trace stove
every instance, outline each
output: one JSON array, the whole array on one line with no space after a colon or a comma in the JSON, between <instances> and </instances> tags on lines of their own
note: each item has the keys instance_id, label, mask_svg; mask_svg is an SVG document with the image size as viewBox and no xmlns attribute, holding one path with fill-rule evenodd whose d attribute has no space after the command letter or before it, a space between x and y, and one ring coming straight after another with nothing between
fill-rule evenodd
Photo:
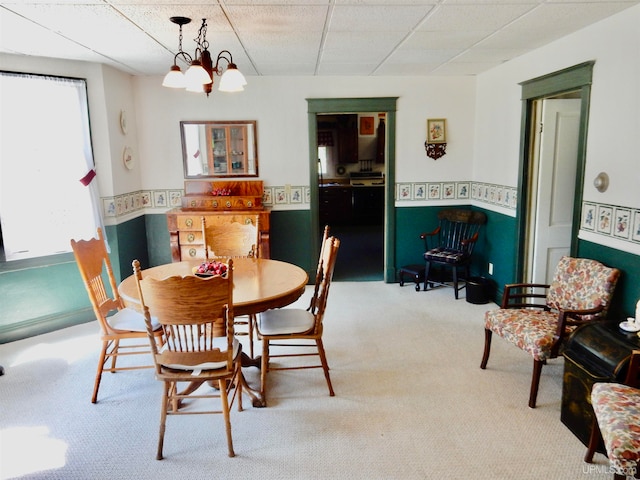
<instances>
[{"instance_id":1,"label":"stove","mask_svg":"<svg viewBox=\"0 0 640 480\"><path fill-rule=\"evenodd\" d=\"M384 176L383 172L365 171L358 172L354 172L350 173L350 186L384 186L385 182Z\"/></svg>"}]
</instances>

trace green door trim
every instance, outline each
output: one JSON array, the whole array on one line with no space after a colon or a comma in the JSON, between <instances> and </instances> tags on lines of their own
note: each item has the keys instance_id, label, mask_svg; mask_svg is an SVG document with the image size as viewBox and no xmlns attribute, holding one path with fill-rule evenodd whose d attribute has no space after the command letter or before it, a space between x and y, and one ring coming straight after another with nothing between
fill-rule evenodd
<instances>
[{"instance_id":1,"label":"green door trim","mask_svg":"<svg viewBox=\"0 0 640 480\"><path fill-rule=\"evenodd\" d=\"M385 164L385 197L384 230L384 282L389 283L395 282L395 152L396 130L396 106L398 97L375 97L373 98L329 98L307 99L308 107L310 193L311 228L312 236L312 251L311 265L316 264L320 249L319 242L320 231L319 222L318 188L317 129L316 118L318 114L372 112L386 112L387 140L387 152Z\"/></svg>"},{"instance_id":2,"label":"green door trim","mask_svg":"<svg viewBox=\"0 0 640 480\"><path fill-rule=\"evenodd\" d=\"M584 179L590 98L594 61L589 61L555 72L520 83L522 90L522 106L518 190L518 197L516 215L517 236L516 234L517 258L515 266L514 281L519 282L524 281L524 264L526 253L526 245L527 211L528 205L530 178L529 158L532 139L532 124L531 107L534 100L557 95L573 91L579 91L581 100L576 175L576 183L572 229L572 239L570 249L570 254L576 256L578 249L578 238L575 232L579 230Z\"/></svg>"}]
</instances>

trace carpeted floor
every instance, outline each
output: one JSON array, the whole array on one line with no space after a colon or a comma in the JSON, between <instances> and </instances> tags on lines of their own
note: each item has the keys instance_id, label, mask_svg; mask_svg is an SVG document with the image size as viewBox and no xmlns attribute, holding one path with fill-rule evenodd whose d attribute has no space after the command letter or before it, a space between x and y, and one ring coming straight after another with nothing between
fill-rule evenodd
<instances>
[{"instance_id":1,"label":"carpeted floor","mask_svg":"<svg viewBox=\"0 0 640 480\"><path fill-rule=\"evenodd\" d=\"M0 363L7 369L0 381L0 477L44 479L156 479L160 478L219 479L519 479L609 480L611 476L605 456L596 455L596 465L583 464L585 448L560 421L563 359L552 360L543 370L537 409L527 407L532 362L528 355L496 338L487 371L479 368L483 345L483 313L494 305L473 305L462 299L455 302L451 288L416 293L411 285L335 281L331 289L324 335L336 396L330 398L320 370L273 372L269 375L270 395L268 408L256 409L247 400L245 412L231 412L235 458L227 458L222 416L172 417L168 419L163 461L155 461L161 387L149 369L104 376L97 405L89 403L99 347L95 322L0 346ZM249 367L245 372L250 384L258 381L258 370ZM305 295L298 304L305 307L309 299Z\"/></svg>"}]
</instances>

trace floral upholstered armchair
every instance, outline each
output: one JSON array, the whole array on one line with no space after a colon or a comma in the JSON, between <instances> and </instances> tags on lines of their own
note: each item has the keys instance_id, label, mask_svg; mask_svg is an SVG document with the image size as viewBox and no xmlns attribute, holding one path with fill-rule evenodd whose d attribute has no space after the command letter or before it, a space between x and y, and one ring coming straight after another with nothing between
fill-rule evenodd
<instances>
[{"instance_id":1,"label":"floral upholstered armchair","mask_svg":"<svg viewBox=\"0 0 640 480\"><path fill-rule=\"evenodd\" d=\"M489 311L485 313L485 346L480 368L485 369L489 358L492 336L493 332L533 356L533 370L528 407L535 408L541 371L547 360L559 356L561 344L578 325L605 317L613 293L620 274L618 269L608 267L594 260L564 256L559 262L551 285L518 283L506 285L500 309Z\"/></svg>"},{"instance_id":2,"label":"floral upholstered armchair","mask_svg":"<svg viewBox=\"0 0 640 480\"><path fill-rule=\"evenodd\" d=\"M640 389L636 388L639 383L638 375L640 367L640 350L635 350L632 354L628 371L624 384L614 383L597 383L593 385L591 399L595 416L585 461L591 463L596 449L602 439L616 480L637 476L640 459Z\"/></svg>"}]
</instances>

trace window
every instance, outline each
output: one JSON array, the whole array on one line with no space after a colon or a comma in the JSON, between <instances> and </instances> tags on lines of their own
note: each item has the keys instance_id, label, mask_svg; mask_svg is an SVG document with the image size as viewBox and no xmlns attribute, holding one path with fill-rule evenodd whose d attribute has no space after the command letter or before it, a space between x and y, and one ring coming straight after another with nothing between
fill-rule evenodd
<instances>
[{"instance_id":1,"label":"window","mask_svg":"<svg viewBox=\"0 0 640 480\"><path fill-rule=\"evenodd\" d=\"M323 175L327 175L327 165L328 147L324 146L319 146L318 148L319 166L319 173Z\"/></svg>"},{"instance_id":2,"label":"window","mask_svg":"<svg viewBox=\"0 0 640 480\"><path fill-rule=\"evenodd\" d=\"M0 72L0 192L0 220L4 260L9 261L70 252L70 238L92 238L100 221L98 195L96 182L91 180L94 165L89 130L86 84L85 80L8 72ZM86 187L79 179L85 179Z\"/></svg>"}]
</instances>

